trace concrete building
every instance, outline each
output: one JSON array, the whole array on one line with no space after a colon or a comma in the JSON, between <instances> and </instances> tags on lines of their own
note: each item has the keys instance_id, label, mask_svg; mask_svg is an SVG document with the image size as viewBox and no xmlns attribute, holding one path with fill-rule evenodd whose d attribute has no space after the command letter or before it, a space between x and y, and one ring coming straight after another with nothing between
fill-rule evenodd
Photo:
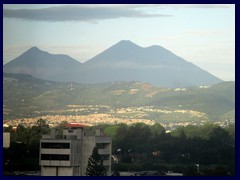
<instances>
[{"instance_id":1,"label":"concrete building","mask_svg":"<svg viewBox=\"0 0 240 180\"><path fill-rule=\"evenodd\" d=\"M96 132L95 136L85 136L84 130L84 126L76 123L70 123L65 126L62 133L57 132L55 129L52 130L50 135L44 135L41 140L40 145L40 155L39 160L41 168L41 176L85 176L86 166L87 168L88 158L91 156L93 148L96 146L99 152L103 159L103 163L107 171L107 175L110 175L111 171L111 161L112 141L110 137L106 137L101 135L100 131Z\"/></svg>"},{"instance_id":2,"label":"concrete building","mask_svg":"<svg viewBox=\"0 0 240 180\"><path fill-rule=\"evenodd\" d=\"M3 132L3 148L9 148L10 146L10 132Z\"/></svg>"}]
</instances>

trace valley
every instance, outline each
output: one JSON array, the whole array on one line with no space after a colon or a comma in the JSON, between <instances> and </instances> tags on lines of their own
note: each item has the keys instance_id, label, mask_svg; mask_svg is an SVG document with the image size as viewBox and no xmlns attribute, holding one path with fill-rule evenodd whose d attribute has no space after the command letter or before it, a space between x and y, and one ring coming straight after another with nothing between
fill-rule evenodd
<instances>
[{"instance_id":1,"label":"valley","mask_svg":"<svg viewBox=\"0 0 240 180\"><path fill-rule=\"evenodd\" d=\"M178 126L195 125L201 125L208 121L224 126L227 120L230 124L235 122L234 110L235 106L234 92L234 82L226 82L206 87L172 88L163 88L140 82L115 82L95 84L80 84L72 82L64 83L37 79L27 75L20 75L4 73L4 104L3 109L4 119L4 123L13 126L20 124L27 126L33 126L37 120L41 118L47 120L48 124L53 127L58 126L62 121L82 123L91 126L102 124L120 124L118 123L133 124L139 122L151 125L158 122L168 130L174 129Z\"/></svg>"}]
</instances>

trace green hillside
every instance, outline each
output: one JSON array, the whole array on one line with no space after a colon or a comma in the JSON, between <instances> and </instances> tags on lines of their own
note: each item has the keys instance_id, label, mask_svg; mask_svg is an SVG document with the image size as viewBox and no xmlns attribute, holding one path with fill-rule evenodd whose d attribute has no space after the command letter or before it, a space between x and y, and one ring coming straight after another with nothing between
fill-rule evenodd
<instances>
[{"instance_id":1,"label":"green hillside","mask_svg":"<svg viewBox=\"0 0 240 180\"><path fill-rule=\"evenodd\" d=\"M40 80L27 75L16 75L4 73L3 89L4 119L9 119L31 117L48 114L63 114L68 105L102 105L109 106L112 108L152 106L156 108L168 110L190 110L202 112L207 114L209 120L215 121L216 120L230 118L236 118L233 116L235 107L235 82L224 82L207 88L193 87L185 89L170 89L155 87L148 83L132 82L116 82L100 84L79 84L72 82L66 83ZM189 117L184 116L156 113L153 112L146 115L155 121L162 120L173 119L176 121Z\"/></svg>"}]
</instances>

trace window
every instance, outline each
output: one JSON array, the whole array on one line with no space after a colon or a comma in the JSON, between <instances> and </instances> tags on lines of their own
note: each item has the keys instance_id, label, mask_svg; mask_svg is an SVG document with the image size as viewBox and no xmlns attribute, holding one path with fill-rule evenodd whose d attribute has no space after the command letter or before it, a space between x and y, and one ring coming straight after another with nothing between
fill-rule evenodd
<instances>
[{"instance_id":1,"label":"window","mask_svg":"<svg viewBox=\"0 0 240 180\"><path fill-rule=\"evenodd\" d=\"M54 149L70 149L70 143L48 143L44 142L42 143L41 144L41 148Z\"/></svg>"},{"instance_id":2,"label":"window","mask_svg":"<svg viewBox=\"0 0 240 180\"><path fill-rule=\"evenodd\" d=\"M41 160L56 160L69 161L69 155L65 155L57 154L59 155L53 154L41 154Z\"/></svg>"},{"instance_id":3,"label":"window","mask_svg":"<svg viewBox=\"0 0 240 180\"><path fill-rule=\"evenodd\" d=\"M106 146L106 144L104 143L97 143L96 146L98 149L104 149Z\"/></svg>"},{"instance_id":4,"label":"window","mask_svg":"<svg viewBox=\"0 0 240 180\"><path fill-rule=\"evenodd\" d=\"M110 155L101 155L101 158L104 160L109 160L110 159Z\"/></svg>"}]
</instances>

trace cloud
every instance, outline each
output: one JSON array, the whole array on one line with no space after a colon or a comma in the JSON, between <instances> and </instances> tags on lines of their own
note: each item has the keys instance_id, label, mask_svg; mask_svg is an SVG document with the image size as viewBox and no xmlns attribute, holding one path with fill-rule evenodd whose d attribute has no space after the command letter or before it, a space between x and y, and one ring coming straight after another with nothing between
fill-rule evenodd
<instances>
[{"instance_id":1,"label":"cloud","mask_svg":"<svg viewBox=\"0 0 240 180\"><path fill-rule=\"evenodd\" d=\"M185 5L185 7L192 8L230 8L234 5L222 4L188 4L190 5Z\"/></svg>"},{"instance_id":2,"label":"cloud","mask_svg":"<svg viewBox=\"0 0 240 180\"><path fill-rule=\"evenodd\" d=\"M155 8L157 6L161 7L160 6L164 8L176 8L174 9L179 8L192 8L197 9L195 8L200 9L212 9L212 8L216 9L229 8L233 8L234 6L234 4L157 4L156 6L155 4Z\"/></svg>"},{"instance_id":3,"label":"cloud","mask_svg":"<svg viewBox=\"0 0 240 180\"><path fill-rule=\"evenodd\" d=\"M160 14L155 14L145 13L136 8L142 6L116 5L101 6L93 5L65 5L63 6L58 6L46 8L38 9L3 9L3 16L6 18L13 18L25 20L44 21L54 22L67 21L78 21L95 22L101 20L113 19L120 18L139 18L162 17L168 17L172 15Z\"/></svg>"}]
</instances>

